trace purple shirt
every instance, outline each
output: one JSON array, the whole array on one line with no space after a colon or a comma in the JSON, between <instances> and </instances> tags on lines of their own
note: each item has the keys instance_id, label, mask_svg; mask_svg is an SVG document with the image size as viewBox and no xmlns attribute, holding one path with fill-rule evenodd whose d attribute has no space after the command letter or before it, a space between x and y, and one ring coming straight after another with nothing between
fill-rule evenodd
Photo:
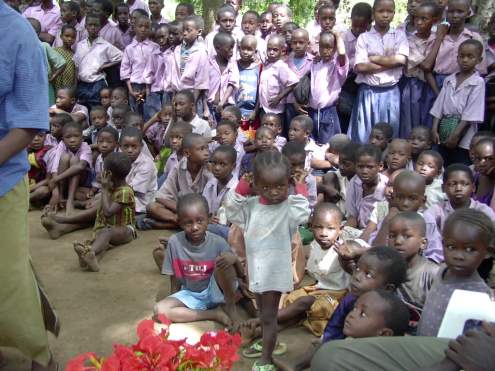
<instances>
[{"instance_id":1,"label":"purple shirt","mask_svg":"<svg viewBox=\"0 0 495 371\"><path fill-rule=\"evenodd\" d=\"M349 216L357 218L357 225L358 229L365 229L369 221L370 215L373 210L375 202L381 201L385 199L384 194L385 187L388 182L388 178L382 174L378 174L378 183L376 186L374 193L368 195L363 197L363 188L361 179L356 175L352 178L346 191L346 199L345 208Z\"/></svg>"},{"instance_id":2,"label":"purple shirt","mask_svg":"<svg viewBox=\"0 0 495 371\"><path fill-rule=\"evenodd\" d=\"M146 206L153 201L157 188L157 171L153 159L147 155L142 150L138 157L132 164L131 169L126 178L127 184L132 187L136 197L136 212L141 213L146 212Z\"/></svg>"},{"instance_id":3,"label":"purple shirt","mask_svg":"<svg viewBox=\"0 0 495 371\"><path fill-rule=\"evenodd\" d=\"M141 9L147 12L148 15L150 15L150 10L148 6L148 4L141 0L135 0L133 4L131 6L128 1L127 4L129 8L129 14L132 15L132 12L137 9Z\"/></svg>"},{"instance_id":4,"label":"purple shirt","mask_svg":"<svg viewBox=\"0 0 495 371\"><path fill-rule=\"evenodd\" d=\"M146 79L144 74L146 66L152 54L159 51L159 46L155 43L148 39L140 42L135 39L125 48L120 70L120 74L121 80L130 80L131 83L146 84Z\"/></svg>"},{"instance_id":5,"label":"purple shirt","mask_svg":"<svg viewBox=\"0 0 495 371\"><path fill-rule=\"evenodd\" d=\"M355 62L356 46L357 41L357 37L353 34L351 30L346 30L345 32L341 34L345 47L346 54L348 58L349 62L349 69L352 70L354 66Z\"/></svg>"},{"instance_id":6,"label":"purple shirt","mask_svg":"<svg viewBox=\"0 0 495 371\"><path fill-rule=\"evenodd\" d=\"M166 179L171 172L177 167L180 160L177 154L178 153L174 151L168 158L165 165L163 173L163 177Z\"/></svg>"},{"instance_id":7,"label":"purple shirt","mask_svg":"<svg viewBox=\"0 0 495 371\"><path fill-rule=\"evenodd\" d=\"M348 293L339 303L339 304L333 313L324 330L322 341L323 344L331 340L336 340L345 338L343 331L345 320L347 316L352 310L358 298L351 293Z\"/></svg>"},{"instance_id":8,"label":"purple shirt","mask_svg":"<svg viewBox=\"0 0 495 371\"><path fill-rule=\"evenodd\" d=\"M100 179L104 169L104 162L102 154L99 154L95 161L94 166L94 172L95 176L91 184L93 188L95 188L100 189L101 187Z\"/></svg>"},{"instance_id":9,"label":"purple shirt","mask_svg":"<svg viewBox=\"0 0 495 371\"><path fill-rule=\"evenodd\" d=\"M170 71L170 60L166 58L172 54L170 49L162 51L158 48L152 52L149 58L144 70L144 79L146 84L151 86L151 92L161 92L165 90L165 86L169 87L170 83L170 77L169 79Z\"/></svg>"},{"instance_id":10,"label":"purple shirt","mask_svg":"<svg viewBox=\"0 0 495 371\"><path fill-rule=\"evenodd\" d=\"M234 57L230 59L225 69L221 72L220 68L215 58L216 57L209 57L209 64L208 68L209 76L208 102L213 103L217 94L218 94L219 101L224 98L227 89L230 84L234 89L226 102L231 104L235 104L234 99L234 90L239 88L239 72L236 61Z\"/></svg>"},{"instance_id":11,"label":"purple shirt","mask_svg":"<svg viewBox=\"0 0 495 371\"><path fill-rule=\"evenodd\" d=\"M110 43L99 36L92 44L86 39L78 43L76 51L73 59L78 71L78 80L88 83L92 83L101 80L105 78L105 73L99 70L104 64L121 61L123 55L121 51Z\"/></svg>"},{"instance_id":12,"label":"purple shirt","mask_svg":"<svg viewBox=\"0 0 495 371\"><path fill-rule=\"evenodd\" d=\"M387 56L402 55L407 58L409 55L409 47L406 35L403 31L391 28L382 36L373 26L370 31L364 33L359 36L356 44L355 65L362 63L369 63L369 56ZM397 84L403 72L403 67L401 66L381 72L372 74L366 74L358 73L356 79L356 83L364 83L371 86L375 86L388 87Z\"/></svg>"},{"instance_id":13,"label":"purple shirt","mask_svg":"<svg viewBox=\"0 0 495 371\"><path fill-rule=\"evenodd\" d=\"M86 161L88 165L88 169L92 167L92 155L90 146L87 143L83 142L77 152L73 153L68 149L63 141L60 141L55 149L53 160L49 166L47 166L47 172L54 174L58 173L58 171L60 160L63 154L72 154L80 160Z\"/></svg>"},{"instance_id":14,"label":"purple shirt","mask_svg":"<svg viewBox=\"0 0 495 371\"><path fill-rule=\"evenodd\" d=\"M173 67L171 71L172 82L172 87L175 92L184 89L188 89L207 90L209 87L208 78L208 56L204 44L198 41L196 41L190 48L183 72L181 74L181 45L178 45L174 50L174 56Z\"/></svg>"},{"instance_id":15,"label":"purple shirt","mask_svg":"<svg viewBox=\"0 0 495 371\"><path fill-rule=\"evenodd\" d=\"M282 100L276 107L269 107L269 100L278 95L283 90L290 86L297 84L299 80L297 76L284 61L280 59L274 63L269 64L264 67L261 73L259 88L259 99L260 107L267 113L274 113L279 114L284 112L284 101Z\"/></svg>"},{"instance_id":16,"label":"purple shirt","mask_svg":"<svg viewBox=\"0 0 495 371\"><path fill-rule=\"evenodd\" d=\"M284 137L280 135L277 135L275 139L275 140L274 144L276 148L280 151L281 151L283 147L284 147L287 142L287 139Z\"/></svg>"},{"instance_id":17,"label":"purple shirt","mask_svg":"<svg viewBox=\"0 0 495 371\"><path fill-rule=\"evenodd\" d=\"M313 64L313 55L306 53L302 60L303 60L299 68L294 62L294 56L292 52L285 60L290 69L295 73L298 78L298 80L302 78L305 74L307 74L311 68ZM295 98L292 92L286 97L286 103L295 103Z\"/></svg>"},{"instance_id":18,"label":"purple shirt","mask_svg":"<svg viewBox=\"0 0 495 371\"><path fill-rule=\"evenodd\" d=\"M114 24L109 21L107 24L102 27L99 33L99 36L113 45L119 49L122 50L124 49L124 44L122 31Z\"/></svg>"},{"instance_id":19,"label":"purple shirt","mask_svg":"<svg viewBox=\"0 0 495 371\"><path fill-rule=\"evenodd\" d=\"M40 22L41 28L41 32L50 34L55 37L61 28L62 26L62 21L59 8L53 5L51 9L45 10L41 8L41 5L38 5L29 7L22 13L25 18L32 18L36 19ZM15 30L12 31L15 32Z\"/></svg>"},{"instance_id":20,"label":"purple shirt","mask_svg":"<svg viewBox=\"0 0 495 371\"><path fill-rule=\"evenodd\" d=\"M164 136L166 129L166 125L164 125L159 122L158 122L154 124L147 130L145 135L147 139L151 142L156 150L157 150L161 149L164 143Z\"/></svg>"},{"instance_id":21,"label":"purple shirt","mask_svg":"<svg viewBox=\"0 0 495 371\"><path fill-rule=\"evenodd\" d=\"M44 145L47 146L57 147L59 143L55 137L51 134L49 133L47 133L45 137Z\"/></svg>"},{"instance_id":22,"label":"purple shirt","mask_svg":"<svg viewBox=\"0 0 495 371\"><path fill-rule=\"evenodd\" d=\"M88 37L87 31L86 31L84 22L82 20L81 22L75 24L76 34L76 38L75 42L72 47L72 50L75 52L77 49L77 44ZM54 41L52 47L61 47L63 46L63 42L61 38L61 28L57 33Z\"/></svg>"},{"instance_id":23,"label":"purple shirt","mask_svg":"<svg viewBox=\"0 0 495 371\"><path fill-rule=\"evenodd\" d=\"M218 191L218 182L217 178L213 177L207 182L202 193L208 203L209 208L209 212L211 215L215 215L222 204L224 198L228 191L235 189L238 183L238 180L234 175L222 190Z\"/></svg>"},{"instance_id":24,"label":"purple shirt","mask_svg":"<svg viewBox=\"0 0 495 371\"><path fill-rule=\"evenodd\" d=\"M312 64L311 69L311 82L310 107L316 110L334 106L336 103L340 94L342 86L345 82L349 68L349 62L347 58L344 66L340 65L336 57L327 63L322 61Z\"/></svg>"},{"instance_id":25,"label":"purple shirt","mask_svg":"<svg viewBox=\"0 0 495 371\"><path fill-rule=\"evenodd\" d=\"M407 38L409 45L409 55L407 63L407 67L405 70L405 76L410 77L415 77L425 81L424 72L419 66L424 60L429 53L434 42L436 38L436 34L432 31L430 35L427 39L418 38L415 34L408 34Z\"/></svg>"},{"instance_id":26,"label":"purple shirt","mask_svg":"<svg viewBox=\"0 0 495 371\"><path fill-rule=\"evenodd\" d=\"M459 142L458 147L469 150L472 137L478 130L478 123L483 122L484 118L485 104L485 84L483 78L482 79L477 71L458 86L456 87L457 81L455 73L448 76L445 80L442 89L429 113L433 116L440 119L445 116L449 116L453 115L460 116L461 120L469 122L470 124L466 132Z\"/></svg>"}]
</instances>

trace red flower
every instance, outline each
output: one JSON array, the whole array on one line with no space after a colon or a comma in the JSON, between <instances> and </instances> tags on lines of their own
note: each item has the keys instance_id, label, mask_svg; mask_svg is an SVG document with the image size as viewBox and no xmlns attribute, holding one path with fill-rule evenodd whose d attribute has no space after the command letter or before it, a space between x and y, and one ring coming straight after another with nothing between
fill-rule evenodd
<instances>
[{"instance_id":1,"label":"red flower","mask_svg":"<svg viewBox=\"0 0 495 371\"><path fill-rule=\"evenodd\" d=\"M99 363L92 362L96 360L96 354L90 352L79 355L68 361L65 370L68 371L93 371L100 369L96 367ZM87 360L94 364L90 366L85 366Z\"/></svg>"}]
</instances>

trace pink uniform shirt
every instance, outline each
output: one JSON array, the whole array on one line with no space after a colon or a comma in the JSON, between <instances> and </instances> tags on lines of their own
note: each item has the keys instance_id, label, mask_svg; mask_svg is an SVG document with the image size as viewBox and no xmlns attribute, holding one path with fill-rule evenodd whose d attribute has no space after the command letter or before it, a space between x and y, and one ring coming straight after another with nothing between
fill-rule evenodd
<instances>
[{"instance_id":1,"label":"pink uniform shirt","mask_svg":"<svg viewBox=\"0 0 495 371\"><path fill-rule=\"evenodd\" d=\"M208 57L204 43L197 41L189 48L189 54L185 63L183 71L181 73L181 49L182 45L178 45L174 50L174 59L171 74L172 81L171 82L173 90L178 91L184 89L188 89L207 90L209 86L208 81Z\"/></svg>"},{"instance_id":2,"label":"pink uniform shirt","mask_svg":"<svg viewBox=\"0 0 495 371\"><path fill-rule=\"evenodd\" d=\"M259 99L260 107L267 113L274 113L279 114L284 112L284 99L276 107L270 107L269 100L278 95L283 90L288 87L296 84L300 80L297 76L289 67L286 62L281 59L273 63L264 66L260 77L259 92Z\"/></svg>"},{"instance_id":3,"label":"pink uniform shirt","mask_svg":"<svg viewBox=\"0 0 495 371\"><path fill-rule=\"evenodd\" d=\"M227 102L231 104L235 104L234 97L234 91L239 88L239 73L236 61L234 57L231 58L223 72L222 73L215 57L210 57L208 69L209 75L209 79L208 102L214 102L216 95L219 94L219 100L223 99L224 96L229 85L234 88Z\"/></svg>"},{"instance_id":4,"label":"pink uniform shirt","mask_svg":"<svg viewBox=\"0 0 495 371\"><path fill-rule=\"evenodd\" d=\"M113 23L109 21L107 24L102 27L99 33L99 36L107 41L119 49L122 50L124 49L124 44L122 31Z\"/></svg>"},{"instance_id":5,"label":"pink uniform shirt","mask_svg":"<svg viewBox=\"0 0 495 371\"><path fill-rule=\"evenodd\" d=\"M145 11L150 15L150 10L148 6L148 4L141 0L135 0L133 4L131 6L128 1L127 4L129 8L129 14L132 15L132 12L137 9L141 9Z\"/></svg>"},{"instance_id":6,"label":"pink uniform shirt","mask_svg":"<svg viewBox=\"0 0 495 371\"><path fill-rule=\"evenodd\" d=\"M144 80L146 84L151 86L151 92L160 92L165 90L165 86L170 84L170 77L169 79L170 71L170 59L166 58L172 53L170 49L163 51L158 48L153 51L148 60L144 70Z\"/></svg>"},{"instance_id":7,"label":"pink uniform shirt","mask_svg":"<svg viewBox=\"0 0 495 371\"><path fill-rule=\"evenodd\" d=\"M306 53L303 59L302 63L298 68L294 62L294 58L293 54L289 55L285 60L290 69L295 73L299 80L310 70L313 63L313 55ZM294 95L292 93L287 96L286 103L294 103L295 101Z\"/></svg>"},{"instance_id":8,"label":"pink uniform shirt","mask_svg":"<svg viewBox=\"0 0 495 371\"><path fill-rule=\"evenodd\" d=\"M398 55L409 56L409 45L404 31L391 28L382 36L373 26L370 31L364 33L359 36L356 45L355 65L362 63L369 63L369 56L391 56ZM403 67L397 67L382 72L371 74L364 74L358 73L356 79L356 83L364 83L371 86L377 86L388 87L397 84L403 72Z\"/></svg>"},{"instance_id":9,"label":"pink uniform shirt","mask_svg":"<svg viewBox=\"0 0 495 371\"><path fill-rule=\"evenodd\" d=\"M355 36L351 30L347 30L341 34L345 47L346 54L349 60L349 69L352 70L354 66L355 62L356 46L357 41L357 37Z\"/></svg>"},{"instance_id":10,"label":"pink uniform shirt","mask_svg":"<svg viewBox=\"0 0 495 371\"><path fill-rule=\"evenodd\" d=\"M100 179L104 169L104 161L102 155L103 154L99 154L95 161L94 166L94 172L95 176L91 184L93 188L95 188L100 189L101 187Z\"/></svg>"},{"instance_id":11,"label":"pink uniform shirt","mask_svg":"<svg viewBox=\"0 0 495 371\"><path fill-rule=\"evenodd\" d=\"M117 62L122 60L123 53L117 48L99 36L92 44L86 39L78 43L76 51L73 59L78 71L78 80L88 83L92 83L101 80L105 78L105 73L99 70L103 65L108 63Z\"/></svg>"},{"instance_id":12,"label":"pink uniform shirt","mask_svg":"<svg viewBox=\"0 0 495 371\"><path fill-rule=\"evenodd\" d=\"M61 28L62 26L62 21L60 11L60 9L54 5L51 9L45 10L41 8L41 5L34 6L29 6L23 13L24 18L32 18L36 19L40 22L41 28L41 32L50 34L55 37ZM17 30L11 30L14 32Z\"/></svg>"},{"instance_id":13,"label":"pink uniform shirt","mask_svg":"<svg viewBox=\"0 0 495 371\"><path fill-rule=\"evenodd\" d=\"M59 164L61 159L62 155L71 153L80 160L86 161L88 165L88 169L92 167L92 155L90 146L85 142L83 142L77 152L73 153L69 150L63 141L60 141L54 149L53 155L54 155L53 159L47 168L47 172L54 174L58 173Z\"/></svg>"},{"instance_id":14,"label":"pink uniform shirt","mask_svg":"<svg viewBox=\"0 0 495 371\"><path fill-rule=\"evenodd\" d=\"M141 151L137 159L132 164L131 169L126 178L127 184L132 187L136 197L136 212L141 213L146 212L146 206L153 201L157 188L157 171L152 158Z\"/></svg>"},{"instance_id":15,"label":"pink uniform shirt","mask_svg":"<svg viewBox=\"0 0 495 371\"><path fill-rule=\"evenodd\" d=\"M477 71L456 88L457 81L456 74L449 75L445 80L442 88L430 112L432 116L440 119L445 116L457 115L460 116L462 121L467 121L471 124L458 144L459 148L469 149L471 140L478 129L478 123L483 122L484 118L485 102L485 86L483 78L482 79Z\"/></svg>"},{"instance_id":16,"label":"pink uniform shirt","mask_svg":"<svg viewBox=\"0 0 495 371\"><path fill-rule=\"evenodd\" d=\"M204 40L206 46L206 50L208 55L210 58L216 56L216 51L213 44L213 40L215 36L215 35L220 32L218 30L214 30L207 35ZM241 29L234 29L231 34L235 41L233 52L233 55L236 56L238 55L238 44L242 39L244 35Z\"/></svg>"},{"instance_id":17,"label":"pink uniform shirt","mask_svg":"<svg viewBox=\"0 0 495 371\"><path fill-rule=\"evenodd\" d=\"M215 215L222 204L223 200L225 196L230 190L235 189L238 183L238 179L234 177L218 192L218 182L217 178L213 177L206 183L202 194L208 202L209 210L210 214Z\"/></svg>"},{"instance_id":18,"label":"pink uniform shirt","mask_svg":"<svg viewBox=\"0 0 495 371\"><path fill-rule=\"evenodd\" d=\"M311 67L311 83L310 106L314 110L334 106L340 94L342 86L346 80L349 68L349 62L347 58L344 66L340 65L336 56L334 59L328 62L321 61L317 63L313 63Z\"/></svg>"},{"instance_id":19,"label":"pink uniform shirt","mask_svg":"<svg viewBox=\"0 0 495 371\"><path fill-rule=\"evenodd\" d=\"M409 34L407 37L409 45L409 55L407 64L407 68L405 71L405 75L408 77L415 77L424 81L425 81L424 72L419 66L424 60L430 51L433 44L436 38L436 34L432 31L430 35L427 39L418 38L415 34Z\"/></svg>"},{"instance_id":20,"label":"pink uniform shirt","mask_svg":"<svg viewBox=\"0 0 495 371\"><path fill-rule=\"evenodd\" d=\"M144 74L146 66L152 54L159 51L159 46L155 43L148 39L140 42L135 39L125 49L121 65L120 72L121 80L130 80L131 83L136 83L143 84L147 82Z\"/></svg>"}]
</instances>

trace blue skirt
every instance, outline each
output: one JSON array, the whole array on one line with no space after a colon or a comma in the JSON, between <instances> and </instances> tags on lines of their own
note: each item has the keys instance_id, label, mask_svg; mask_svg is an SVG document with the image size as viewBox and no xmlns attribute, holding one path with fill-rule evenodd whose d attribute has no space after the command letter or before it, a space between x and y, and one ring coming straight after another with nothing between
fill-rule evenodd
<instances>
[{"instance_id":1,"label":"blue skirt","mask_svg":"<svg viewBox=\"0 0 495 371\"><path fill-rule=\"evenodd\" d=\"M313 121L313 129L312 136L316 143L321 144L327 144L329 140L333 135L341 133L340 121L337 113L336 106L330 106L318 110L310 109L309 114Z\"/></svg>"},{"instance_id":2,"label":"blue skirt","mask_svg":"<svg viewBox=\"0 0 495 371\"><path fill-rule=\"evenodd\" d=\"M395 138L399 136L400 116L400 94L399 87L396 85L389 87L376 87L365 84L360 84L356 101L353 107L350 124L348 131L348 136L354 141L360 143L367 143L372 129L375 124L382 122L389 123L393 129L393 135Z\"/></svg>"},{"instance_id":3,"label":"blue skirt","mask_svg":"<svg viewBox=\"0 0 495 371\"><path fill-rule=\"evenodd\" d=\"M400 82L401 94L401 106L400 127L399 136L402 138L407 138L414 127L422 125L430 127L432 126L432 119L429 112L436 98L436 96L428 83L413 77L403 77Z\"/></svg>"},{"instance_id":4,"label":"blue skirt","mask_svg":"<svg viewBox=\"0 0 495 371\"><path fill-rule=\"evenodd\" d=\"M443 84L446 78L447 77L450 75L446 74L435 74L435 79L439 90L441 90L443 86Z\"/></svg>"}]
</instances>

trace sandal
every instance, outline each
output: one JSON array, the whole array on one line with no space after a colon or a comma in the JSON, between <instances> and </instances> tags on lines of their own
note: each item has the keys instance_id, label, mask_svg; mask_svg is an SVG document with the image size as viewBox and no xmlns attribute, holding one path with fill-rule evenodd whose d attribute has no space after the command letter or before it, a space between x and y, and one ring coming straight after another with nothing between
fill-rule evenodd
<instances>
[{"instance_id":1,"label":"sandal","mask_svg":"<svg viewBox=\"0 0 495 371\"><path fill-rule=\"evenodd\" d=\"M80 260L80 265L82 261L86 266L90 271L97 272L99 271L99 266L94 252L91 248L91 240L87 240L81 243L76 241L73 246L75 251L78 256Z\"/></svg>"},{"instance_id":2,"label":"sandal","mask_svg":"<svg viewBox=\"0 0 495 371\"><path fill-rule=\"evenodd\" d=\"M252 345L242 351L242 355L246 358L257 358L261 357L263 348L262 347L262 339L258 339L260 340L255 341ZM273 355L277 356L281 356L287 352L287 346L286 344L281 342L277 342L275 348L273 352Z\"/></svg>"},{"instance_id":3,"label":"sandal","mask_svg":"<svg viewBox=\"0 0 495 371\"><path fill-rule=\"evenodd\" d=\"M252 367L252 371L277 371L277 367L273 364L269 364L261 365L258 364L258 360L257 362L256 360Z\"/></svg>"},{"instance_id":4,"label":"sandal","mask_svg":"<svg viewBox=\"0 0 495 371\"><path fill-rule=\"evenodd\" d=\"M154 219L146 217L146 214L144 214L136 217L136 225L139 230L150 230L154 228L155 223Z\"/></svg>"}]
</instances>

